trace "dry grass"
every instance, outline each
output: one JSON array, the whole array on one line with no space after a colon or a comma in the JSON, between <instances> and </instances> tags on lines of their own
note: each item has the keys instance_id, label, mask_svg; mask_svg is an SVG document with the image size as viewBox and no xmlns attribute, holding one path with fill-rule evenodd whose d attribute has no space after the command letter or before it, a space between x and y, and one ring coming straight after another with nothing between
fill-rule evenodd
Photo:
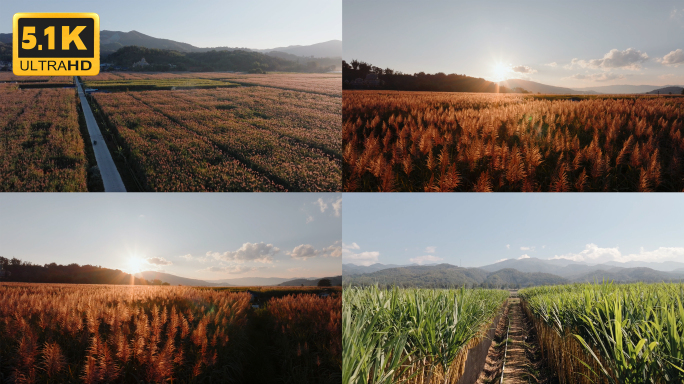
<instances>
[{"instance_id":1,"label":"dry grass","mask_svg":"<svg viewBox=\"0 0 684 384\"><path fill-rule=\"evenodd\" d=\"M345 191L679 191L684 189L683 169L684 155L684 98L639 97L635 98L589 98L576 101L565 99L550 100L518 95L369 91L345 91L343 99L343 182Z\"/></svg>"}]
</instances>

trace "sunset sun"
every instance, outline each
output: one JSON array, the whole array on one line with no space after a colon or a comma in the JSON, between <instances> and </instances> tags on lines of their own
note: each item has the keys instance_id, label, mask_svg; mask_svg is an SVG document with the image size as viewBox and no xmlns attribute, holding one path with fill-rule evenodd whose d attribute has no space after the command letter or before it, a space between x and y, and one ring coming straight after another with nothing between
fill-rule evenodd
<instances>
[{"instance_id":1,"label":"sunset sun","mask_svg":"<svg viewBox=\"0 0 684 384\"><path fill-rule=\"evenodd\" d=\"M142 271L143 264L143 260L139 257L137 256L133 256L131 257L130 257L128 262L129 270L133 273L138 273Z\"/></svg>"},{"instance_id":2,"label":"sunset sun","mask_svg":"<svg viewBox=\"0 0 684 384\"><path fill-rule=\"evenodd\" d=\"M493 67L493 80L497 82L500 81L506 80L510 71L510 67L502 62L497 62Z\"/></svg>"}]
</instances>

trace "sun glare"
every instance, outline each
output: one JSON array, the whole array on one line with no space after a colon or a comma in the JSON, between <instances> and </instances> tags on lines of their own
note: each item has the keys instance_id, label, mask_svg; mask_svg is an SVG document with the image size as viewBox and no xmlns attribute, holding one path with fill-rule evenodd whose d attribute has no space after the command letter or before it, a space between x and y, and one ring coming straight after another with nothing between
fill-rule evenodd
<instances>
[{"instance_id":1,"label":"sun glare","mask_svg":"<svg viewBox=\"0 0 684 384\"><path fill-rule=\"evenodd\" d=\"M132 273L138 273L142 271L142 259L134 256L130 258L128 262L129 268L130 269Z\"/></svg>"},{"instance_id":2,"label":"sun glare","mask_svg":"<svg viewBox=\"0 0 684 384\"><path fill-rule=\"evenodd\" d=\"M497 82L501 81L506 80L510 71L510 66L505 64L501 62L497 63L493 66L493 80Z\"/></svg>"}]
</instances>

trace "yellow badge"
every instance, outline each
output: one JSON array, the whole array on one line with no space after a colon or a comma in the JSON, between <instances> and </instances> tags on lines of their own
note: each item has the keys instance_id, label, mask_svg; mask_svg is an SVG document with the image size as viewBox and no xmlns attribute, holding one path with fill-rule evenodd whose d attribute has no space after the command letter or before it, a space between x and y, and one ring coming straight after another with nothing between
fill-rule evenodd
<instances>
[{"instance_id":1,"label":"yellow badge","mask_svg":"<svg viewBox=\"0 0 684 384\"><path fill-rule=\"evenodd\" d=\"M100 35L99 16L94 13L16 13L13 19L13 74L20 76L93 76L98 74L100 70Z\"/></svg>"}]
</instances>

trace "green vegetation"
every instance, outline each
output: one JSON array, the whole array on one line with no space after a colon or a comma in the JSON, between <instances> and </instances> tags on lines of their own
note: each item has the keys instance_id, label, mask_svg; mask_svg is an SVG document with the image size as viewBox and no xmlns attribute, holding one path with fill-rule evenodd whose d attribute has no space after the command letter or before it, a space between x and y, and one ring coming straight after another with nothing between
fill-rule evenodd
<instances>
[{"instance_id":1,"label":"green vegetation","mask_svg":"<svg viewBox=\"0 0 684 384\"><path fill-rule=\"evenodd\" d=\"M447 264L442 264L434 266L413 266L385 269L371 273L354 276L344 275L344 285L372 286L377 284L381 287L390 287L395 286L425 288L446 288L464 286L468 287L495 288L516 288L542 285L569 284L567 279L547 273L527 273L508 268L491 273L478 268L463 268Z\"/></svg>"},{"instance_id":2,"label":"green vegetation","mask_svg":"<svg viewBox=\"0 0 684 384\"><path fill-rule=\"evenodd\" d=\"M343 292L343 365L342 369L343 383L362 383L433 382L456 383L464 370L468 349L477 344L498 313L509 292L497 290L475 290L461 289L447 290L403 289L395 288L388 290L371 287L367 288L346 288Z\"/></svg>"},{"instance_id":3,"label":"green vegetation","mask_svg":"<svg viewBox=\"0 0 684 384\"><path fill-rule=\"evenodd\" d=\"M218 80L191 78L184 79L180 77L175 79L147 79L115 80L106 80L90 81L86 80L86 87L100 90L113 91L130 91L153 90L193 89L227 87L236 87L240 85Z\"/></svg>"},{"instance_id":4,"label":"green vegetation","mask_svg":"<svg viewBox=\"0 0 684 384\"><path fill-rule=\"evenodd\" d=\"M626 285L602 284L580 284L550 287L540 287L521 290L519 294L523 300L523 308L534 322L545 359L557 373L562 383L681 383L684 379L684 284L650 284L638 283Z\"/></svg>"},{"instance_id":5,"label":"green vegetation","mask_svg":"<svg viewBox=\"0 0 684 384\"><path fill-rule=\"evenodd\" d=\"M235 71L255 73L263 73L267 71L304 72L326 72L334 70L335 66L322 66L316 59L312 59L306 63L301 63L257 52L242 50L198 52L181 52L170 50L157 49L134 46L127 46L119 49L105 58L106 62L121 66L128 67L133 70L150 71L181 71L185 70L199 72L224 71ZM144 58L149 65L133 67L134 63L138 62Z\"/></svg>"}]
</instances>

